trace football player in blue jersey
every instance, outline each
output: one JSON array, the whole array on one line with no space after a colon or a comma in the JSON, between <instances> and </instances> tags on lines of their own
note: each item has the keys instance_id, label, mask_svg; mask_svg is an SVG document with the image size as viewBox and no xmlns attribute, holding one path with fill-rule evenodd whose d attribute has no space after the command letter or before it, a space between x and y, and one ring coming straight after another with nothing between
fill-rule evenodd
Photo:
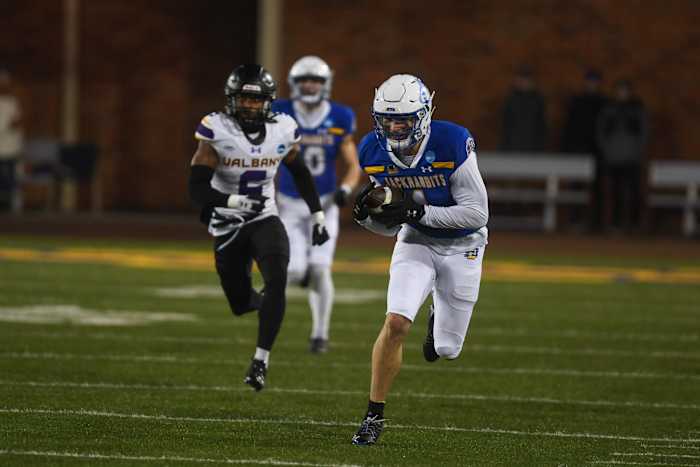
<instances>
[{"instance_id":1,"label":"football player in blue jersey","mask_svg":"<svg viewBox=\"0 0 700 467\"><path fill-rule=\"evenodd\" d=\"M290 172L283 165L279 173L277 202L281 218L289 235L290 245L289 282L309 287L309 302L312 315L312 328L310 338L310 352L322 353L328 350L329 329L334 293L331 269L339 227L339 208L345 205L361 174L357 158L357 151L353 138L355 130L355 116L353 110L348 107L329 100L332 82L332 72L326 62L315 56L304 56L295 62L289 71L288 80L292 99L273 101L273 110L292 116L299 125L301 140L301 154L313 177L320 196L330 240L323 245L312 249L309 212L294 183ZM341 176L339 181L336 175L336 165Z\"/></svg>"},{"instance_id":2,"label":"football player in blue jersey","mask_svg":"<svg viewBox=\"0 0 700 467\"><path fill-rule=\"evenodd\" d=\"M457 358L461 351L473 310L478 297L484 252L487 241L488 204L486 190L478 168L474 139L466 128L450 122L432 120L433 96L421 80L412 75L401 74L390 77L376 90L372 113L375 131L365 136L359 146L360 165L370 177L370 183L357 195L352 216L360 225L378 234L397 237L391 262L385 322L373 347L370 391L368 409L359 429L352 439L354 445L375 444L384 427L384 405L391 386L400 368L403 342L423 302L431 293L433 304L423 348L424 358L431 363L441 358L449 360ZM404 193L399 201L385 206L378 212L370 212L366 203L368 193L377 185L399 189Z\"/></svg>"}]
</instances>

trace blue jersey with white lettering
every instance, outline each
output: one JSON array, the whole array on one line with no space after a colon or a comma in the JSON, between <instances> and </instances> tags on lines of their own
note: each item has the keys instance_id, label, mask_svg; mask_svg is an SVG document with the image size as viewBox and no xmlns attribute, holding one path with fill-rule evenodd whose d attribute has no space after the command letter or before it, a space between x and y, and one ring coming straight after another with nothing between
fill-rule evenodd
<instances>
[{"instance_id":1,"label":"blue jersey with white lettering","mask_svg":"<svg viewBox=\"0 0 700 467\"><path fill-rule=\"evenodd\" d=\"M355 132L355 115L352 108L330 101L330 111L317 127L311 128L306 128L299 126L301 149L300 154L303 158L313 177L320 196L334 192L336 188L336 159L340 145L344 137ZM287 168L282 164L279 170L278 190L282 193L291 197L300 198L291 174ZM273 111L287 114L298 121L294 108L292 100L281 99L273 101L272 106Z\"/></svg>"},{"instance_id":2,"label":"blue jersey with white lettering","mask_svg":"<svg viewBox=\"0 0 700 467\"><path fill-rule=\"evenodd\" d=\"M358 147L360 165L366 173L382 185L408 190L422 190L427 205L440 206L453 206L457 204L451 195L450 184L450 177L467 159L476 146L468 129L450 122L436 120L431 122L427 144L414 167L406 167L387 150L386 140L378 138L375 132L371 132L363 138ZM439 238L458 238L473 234L475 230L461 229L433 228L416 222L408 224L428 236Z\"/></svg>"}]
</instances>

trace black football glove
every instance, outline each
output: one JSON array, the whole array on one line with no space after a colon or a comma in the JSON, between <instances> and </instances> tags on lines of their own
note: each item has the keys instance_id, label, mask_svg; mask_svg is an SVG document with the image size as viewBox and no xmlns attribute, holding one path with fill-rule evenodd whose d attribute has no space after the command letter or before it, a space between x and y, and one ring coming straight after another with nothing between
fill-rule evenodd
<instances>
[{"instance_id":1,"label":"black football glove","mask_svg":"<svg viewBox=\"0 0 700 467\"><path fill-rule=\"evenodd\" d=\"M352 210L353 218L356 222L360 223L367 219L369 212L368 208L365 203L369 194L376 186L373 181L371 181L363 187L356 197L354 205Z\"/></svg>"},{"instance_id":2,"label":"black football glove","mask_svg":"<svg viewBox=\"0 0 700 467\"><path fill-rule=\"evenodd\" d=\"M325 225L325 217L323 211L318 211L312 214L313 223L312 230L312 246L316 246L321 245L327 241L328 241L330 237Z\"/></svg>"},{"instance_id":3,"label":"black football glove","mask_svg":"<svg viewBox=\"0 0 700 467\"><path fill-rule=\"evenodd\" d=\"M334 194L334 201L336 205L340 207L344 207L347 203L350 195L352 191L347 185L343 185L336 190Z\"/></svg>"},{"instance_id":4,"label":"black football glove","mask_svg":"<svg viewBox=\"0 0 700 467\"><path fill-rule=\"evenodd\" d=\"M314 224L312 232L312 246L316 246L321 245L328 241L330 237L325 225L321 224Z\"/></svg>"},{"instance_id":5,"label":"black football glove","mask_svg":"<svg viewBox=\"0 0 700 467\"><path fill-rule=\"evenodd\" d=\"M412 197L411 192L407 192L400 203L384 206L380 212L372 215L372 219L382 224L386 227L390 229L404 223L412 223L417 222L425 215L425 206L415 202Z\"/></svg>"}]
</instances>

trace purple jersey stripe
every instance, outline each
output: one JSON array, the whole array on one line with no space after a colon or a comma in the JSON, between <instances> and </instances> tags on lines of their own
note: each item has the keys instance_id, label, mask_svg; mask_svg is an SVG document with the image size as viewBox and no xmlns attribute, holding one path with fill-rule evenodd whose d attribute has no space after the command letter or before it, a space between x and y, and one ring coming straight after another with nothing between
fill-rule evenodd
<instances>
[{"instance_id":1,"label":"purple jersey stripe","mask_svg":"<svg viewBox=\"0 0 700 467\"><path fill-rule=\"evenodd\" d=\"M200 123L198 127L196 132L200 135L208 139L214 139L214 134L213 130Z\"/></svg>"}]
</instances>

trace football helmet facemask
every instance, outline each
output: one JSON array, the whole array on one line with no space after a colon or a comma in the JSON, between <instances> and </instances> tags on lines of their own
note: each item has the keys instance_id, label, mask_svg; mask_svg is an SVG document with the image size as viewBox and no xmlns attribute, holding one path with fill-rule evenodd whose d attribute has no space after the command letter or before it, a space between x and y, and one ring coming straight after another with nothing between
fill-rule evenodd
<instances>
[{"instance_id":1,"label":"football helmet facemask","mask_svg":"<svg viewBox=\"0 0 700 467\"><path fill-rule=\"evenodd\" d=\"M247 64L236 67L228 77L225 87L225 113L236 120L236 121L247 134L259 131L264 125L264 123L272 118L271 102L276 98L276 84L270 73L261 66L256 64ZM262 102L262 105L248 106L243 105L243 97Z\"/></svg>"},{"instance_id":2,"label":"football helmet facemask","mask_svg":"<svg viewBox=\"0 0 700 467\"><path fill-rule=\"evenodd\" d=\"M432 94L421 80L415 76L407 74L398 74L390 77L376 89L372 109L375 132L380 142L384 146L383 140L387 141L394 152L398 154L403 154L420 142L428 133L432 116L434 109L432 103L434 92Z\"/></svg>"},{"instance_id":3,"label":"football helmet facemask","mask_svg":"<svg viewBox=\"0 0 700 467\"><path fill-rule=\"evenodd\" d=\"M326 99L329 99L332 85L332 71L326 62L317 56L308 55L300 58L292 66L288 75L288 82L290 90L291 98L307 104L317 104ZM302 81L309 79L321 83L320 90L314 93L308 93L303 88Z\"/></svg>"}]
</instances>

